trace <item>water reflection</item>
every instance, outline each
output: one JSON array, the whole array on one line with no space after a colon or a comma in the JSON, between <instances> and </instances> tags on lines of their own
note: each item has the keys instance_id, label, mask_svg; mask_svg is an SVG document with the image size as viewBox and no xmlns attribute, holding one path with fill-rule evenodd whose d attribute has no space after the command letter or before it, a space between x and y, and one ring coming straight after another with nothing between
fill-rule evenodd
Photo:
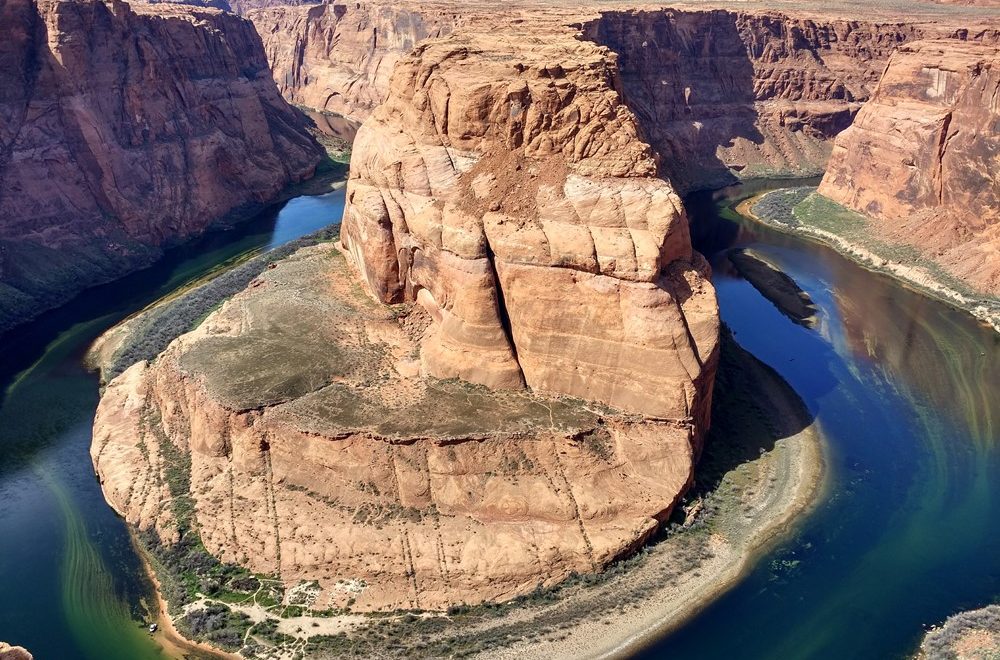
<instances>
[{"instance_id":1,"label":"water reflection","mask_svg":"<svg viewBox=\"0 0 1000 660\"><path fill-rule=\"evenodd\" d=\"M958 610L985 605L1000 595L1000 485L994 477L1000 467L997 421L1000 407L1000 337L967 314L912 292L887 278L866 271L823 246L740 219L723 202L762 188L758 185L700 194L689 202L694 240L712 263L723 318L743 347L776 370L804 399L828 438L829 495L794 537L761 562L740 585L683 628L642 654L651 658L902 658L914 650L925 627ZM820 327L813 331L793 324L727 265L727 249L750 246L791 276L822 309Z\"/></svg>"}]
</instances>

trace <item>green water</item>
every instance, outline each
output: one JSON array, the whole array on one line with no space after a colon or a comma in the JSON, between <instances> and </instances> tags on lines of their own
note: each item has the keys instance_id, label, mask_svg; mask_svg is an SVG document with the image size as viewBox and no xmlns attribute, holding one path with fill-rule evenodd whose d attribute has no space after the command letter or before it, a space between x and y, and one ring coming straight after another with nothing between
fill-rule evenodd
<instances>
[{"instance_id":1,"label":"green water","mask_svg":"<svg viewBox=\"0 0 1000 660\"><path fill-rule=\"evenodd\" d=\"M907 290L890 279L867 272L828 248L745 221L728 210L726 198L748 194L750 187L697 195L690 203L696 246L712 261L722 317L742 346L776 369L802 397L828 436L829 488L824 499L791 540L763 559L743 582L692 621L642 654L644 658L840 658L901 658L914 653L926 625L938 623L954 612L988 604L1000 597L1000 427L1000 336L960 311ZM821 308L821 325L815 332L792 323L738 275L725 256L732 247L752 247L793 277Z\"/></svg>"},{"instance_id":2,"label":"green water","mask_svg":"<svg viewBox=\"0 0 1000 660\"><path fill-rule=\"evenodd\" d=\"M92 422L99 395L97 377L82 367L83 354L97 336L126 316L228 262L236 261L339 221L343 208L343 190L316 197L301 197L275 207L233 230L209 234L196 242L171 250L154 266L113 283L87 291L73 301L0 338L0 594L0 639L27 647L39 660L141 660L162 655L145 630L146 607L153 595L124 524L104 502L89 456Z\"/></svg>"}]
</instances>

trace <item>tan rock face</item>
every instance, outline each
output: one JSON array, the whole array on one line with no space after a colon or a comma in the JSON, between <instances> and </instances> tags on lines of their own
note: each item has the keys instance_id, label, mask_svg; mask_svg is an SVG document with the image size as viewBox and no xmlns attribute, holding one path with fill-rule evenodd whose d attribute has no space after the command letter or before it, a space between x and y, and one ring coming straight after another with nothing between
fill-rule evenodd
<instances>
[{"instance_id":1,"label":"tan rock face","mask_svg":"<svg viewBox=\"0 0 1000 660\"><path fill-rule=\"evenodd\" d=\"M56 303L84 286L114 277L152 258L161 245L197 234L227 213L254 208L273 199L286 184L311 176L320 156L319 147L306 131L302 119L279 95L270 76L260 41L248 21L212 10L88 1L72 2L13 0L0 7L0 61L0 269L0 319Z\"/></svg>"},{"instance_id":2,"label":"tan rock face","mask_svg":"<svg viewBox=\"0 0 1000 660\"><path fill-rule=\"evenodd\" d=\"M1000 60L1000 46L934 39L902 46L892 58L871 100L861 111L852 125L839 136L819 192L874 219L874 230L892 241L913 245L978 290L995 295L1000 294Z\"/></svg>"},{"instance_id":3,"label":"tan rock face","mask_svg":"<svg viewBox=\"0 0 1000 660\"><path fill-rule=\"evenodd\" d=\"M12 646L9 644L4 642L0 642L0 660L33 660L33 656L25 648L18 646Z\"/></svg>"},{"instance_id":4,"label":"tan rock face","mask_svg":"<svg viewBox=\"0 0 1000 660\"><path fill-rule=\"evenodd\" d=\"M364 2L292 7L273 7L249 11L248 16L261 36L275 80L281 92L290 102L321 111L333 112L358 120L364 120L386 96L390 77L397 61L423 39L449 33L460 19L456 14L422 10L418 7Z\"/></svg>"},{"instance_id":5,"label":"tan rock face","mask_svg":"<svg viewBox=\"0 0 1000 660\"><path fill-rule=\"evenodd\" d=\"M220 558L279 576L289 586L317 579L323 591L316 608L352 606L356 610L427 608L510 598L578 572L590 571L639 546L666 516L692 478L695 430L690 423L649 421L581 401L424 378L411 369L427 323L420 305L386 308L359 291L345 257L330 244L298 252L229 302L196 331L180 338L153 364L139 363L111 382L98 408L92 457L111 506L141 529L155 529L167 543L177 539L179 526L167 484L168 470L188 469L197 527L207 549Z\"/></svg>"},{"instance_id":6,"label":"tan rock face","mask_svg":"<svg viewBox=\"0 0 1000 660\"><path fill-rule=\"evenodd\" d=\"M518 387L577 396L657 418L705 420L717 346L717 310L704 259L691 251L686 219L678 195L658 174L655 154L642 139L634 115L621 100L615 54L588 42L577 41L568 30L539 38L531 34L500 40L485 34L464 34L426 43L398 64L388 99L360 129L355 145L342 238L371 290L384 302L418 301L434 321L421 353L425 373L439 377L457 377L494 387Z\"/></svg>"}]
</instances>

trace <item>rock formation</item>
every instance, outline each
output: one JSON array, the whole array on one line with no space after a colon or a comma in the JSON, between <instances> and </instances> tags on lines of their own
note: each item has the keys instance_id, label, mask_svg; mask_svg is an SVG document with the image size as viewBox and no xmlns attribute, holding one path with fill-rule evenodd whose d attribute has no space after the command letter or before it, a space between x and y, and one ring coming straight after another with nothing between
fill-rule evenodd
<instances>
[{"instance_id":1,"label":"rock formation","mask_svg":"<svg viewBox=\"0 0 1000 660\"><path fill-rule=\"evenodd\" d=\"M452 604L504 600L567 577L572 572L588 572L639 546L667 515L692 478L695 430L690 420L654 421L574 400L421 377L417 355L427 319L419 305L382 306L360 291L344 256L330 243L304 250L277 265L192 332L179 338L154 364L138 363L110 383L97 411L92 456L107 499L132 525L155 530L167 544L192 531L192 514L205 547L216 556L280 578L288 587L315 580L322 590L315 608L351 607L356 610L443 609ZM188 478L190 491L176 490Z\"/></svg>"},{"instance_id":2,"label":"rock formation","mask_svg":"<svg viewBox=\"0 0 1000 660\"><path fill-rule=\"evenodd\" d=\"M430 2L406 10L393 3L371 0L354 4L268 8L249 13L263 38L274 77L283 94L293 103L362 120L387 96L392 66L422 40L469 28L517 37L527 23L556 33L575 25L583 37L619 53L620 80L627 103L637 116L647 141L663 156L663 170L680 191L721 185L744 177L822 173L831 150L833 138L848 125L874 88L891 53L904 42L930 37L976 39L984 31L972 17L943 24L929 21L863 20L818 16L800 17L758 9L748 11L659 9L642 10L522 5L487 8L476 3Z\"/></svg>"},{"instance_id":3,"label":"rock formation","mask_svg":"<svg viewBox=\"0 0 1000 660\"><path fill-rule=\"evenodd\" d=\"M272 200L284 186L312 175L321 151L305 129L304 120L280 97L271 78L261 44L250 22L215 10L96 1L10 0L0 7L0 30L5 35L0 46L0 263L0 329L62 301L84 287L112 278L153 259L161 246L196 235L225 215L246 212Z\"/></svg>"},{"instance_id":4,"label":"rock formation","mask_svg":"<svg viewBox=\"0 0 1000 660\"><path fill-rule=\"evenodd\" d=\"M839 135L828 169L818 192L873 219L873 231L891 241L912 245L977 290L994 295L1000 294L1000 85L1000 46L950 40L928 40L903 46L893 56L870 102L861 110L851 127Z\"/></svg>"},{"instance_id":5,"label":"rock formation","mask_svg":"<svg viewBox=\"0 0 1000 660\"><path fill-rule=\"evenodd\" d=\"M11 646L10 644L0 641L0 660L33 660L33 656L25 648L18 646Z\"/></svg>"},{"instance_id":6,"label":"rock formation","mask_svg":"<svg viewBox=\"0 0 1000 660\"><path fill-rule=\"evenodd\" d=\"M718 335L714 296L707 282L707 263L691 249L685 214L676 192L658 175L657 160L620 95L615 56L604 48L576 40L569 31L541 36L523 34L509 40L472 32L426 43L398 64L388 99L358 131L341 236L372 292L385 303L416 301L426 308L435 324L421 351L425 372L441 378L457 377L494 387L521 387L581 397L658 418L706 420L705 380L710 380Z\"/></svg>"},{"instance_id":7,"label":"rock formation","mask_svg":"<svg viewBox=\"0 0 1000 660\"><path fill-rule=\"evenodd\" d=\"M509 599L578 572L590 572L635 549L654 531L689 485L706 426L718 353L718 314L705 260L691 250L684 210L620 95L615 53L564 31L507 40L476 32L427 42L397 64L387 101L364 124L355 143L340 249L319 245L280 263L151 363L136 364L109 384L97 413L92 456L108 500L128 521L171 542L195 527L209 552L259 572L278 574L287 586L317 579L323 592L317 607L440 609L455 604ZM177 469L189 476L190 490L175 493L178 482Z\"/></svg>"}]
</instances>

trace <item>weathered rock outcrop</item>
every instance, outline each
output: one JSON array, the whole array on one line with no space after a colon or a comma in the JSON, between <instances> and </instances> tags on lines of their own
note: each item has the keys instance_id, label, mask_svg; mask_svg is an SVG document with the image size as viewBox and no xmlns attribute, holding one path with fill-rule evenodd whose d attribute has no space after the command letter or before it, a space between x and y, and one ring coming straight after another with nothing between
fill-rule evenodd
<instances>
[{"instance_id":1,"label":"weathered rock outcrop","mask_svg":"<svg viewBox=\"0 0 1000 660\"><path fill-rule=\"evenodd\" d=\"M993 295L1000 295L1000 46L948 40L930 40L910 44L899 49L892 58L870 102L861 111L850 128L840 133L819 193L873 218L873 230L891 241L912 245L974 288Z\"/></svg>"},{"instance_id":2,"label":"weathered rock outcrop","mask_svg":"<svg viewBox=\"0 0 1000 660\"><path fill-rule=\"evenodd\" d=\"M700 428L707 422L708 396L717 346L716 304L704 260L691 249L686 218L678 195L658 174L656 154L641 138L635 116L621 100L615 54L566 32L542 35L522 34L511 40L473 32L426 43L398 64L389 98L362 127L356 140L341 237L372 291L385 303L417 301L427 309L435 324L421 351L425 371L440 378L458 377L493 387L520 387L581 397L658 418L693 418Z\"/></svg>"},{"instance_id":3,"label":"weathered rock outcrop","mask_svg":"<svg viewBox=\"0 0 1000 660\"><path fill-rule=\"evenodd\" d=\"M359 3L290 7L278 7L256 10L248 13L263 41L274 78L281 92L290 102L317 110L337 113L356 120L364 120L386 96L391 75L397 61L423 39L449 33L460 19L458 13L437 12L432 9L408 8L396 4L363 2Z\"/></svg>"},{"instance_id":4,"label":"weathered rock outcrop","mask_svg":"<svg viewBox=\"0 0 1000 660\"><path fill-rule=\"evenodd\" d=\"M0 660L33 660L33 656L25 648L18 646L12 646L9 644L4 642L0 642Z\"/></svg>"},{"instance_id":5,"label":"weathered rock outcrop","mask_svg":"<svg viewBox=\"0 0 1000 660\"><path fill-rule=\"evenodd\" d=\"M299 114L281 98L271 78L259 39L248 21L214 10L95 1L9 0L0 9L0 169L0 328L62 301L84 287L115 277L156 257L160 246L195 235L226 214L248 211L273 199L284 186L312 175L321 153Z\"/></svg>"}]
</instances>

